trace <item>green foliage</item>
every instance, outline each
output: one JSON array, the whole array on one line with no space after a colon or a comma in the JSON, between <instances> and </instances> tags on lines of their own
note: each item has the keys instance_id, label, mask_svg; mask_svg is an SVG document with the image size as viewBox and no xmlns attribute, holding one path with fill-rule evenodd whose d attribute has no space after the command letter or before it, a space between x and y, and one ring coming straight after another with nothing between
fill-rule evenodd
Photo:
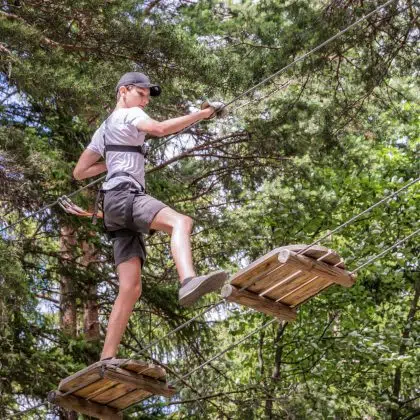
<instances>
[{"instance_id":1,"label":"green foliage","mask_svg":"<svg viewBox=\"0 0 420 420\"><path fill-rule=\"evenodd\" d=\"M148 167L148 189L152 195L194 218L193 252L197 271L204 272L221 266L231 273L274 248L291 243L309 243L326 235L321 244L338 251L352 270L419 227L419 188L418 184L332 235L328 235L333 229L419 175L419 117L415 17L417 9L410 1L403 7L396 2L319 51L233 103L228 120L204 122L171 141L150 139L153 148ZM0 166L0 228L81 186L70 178L75 162L103 118L111 112L115 99L114 85L124 71L142 70L163 86L163 95L149 105L149 115L160 120L184 114L208 95L228 101L308 51L380 4L372 1L348 4L299 1L188 2L65 0L54 2L3 2L0 13L1 43ZM349 290L334 286L301 307L295 324L276 323L237 346L188 379L172 402L153 397L128 411L127 419L178 418L404 418L418 413L419 339L418 302L419 288L418 239L414 239L359 271L356 285ZM99 227L93 228L89 220L73 218L56 206L2 233L0 244L0 417L42 399L61 379L97 359L101 338L88 342L83 330L83 314L91 298L98 306L100 323L105 326L118 287L110 244ZM199 309L182 310L177 303L177 276L166 235L156 234L147 239L149 257L142 274L144 295L135 310L121 348L121 357L129 357L195 315ZM268 321L264 315L232 305L221 305L149 350L148 355L167 364L172 379L187 372ZM71 298L77 315L74 335L63 328L64 284L71 284ZM82 206L93 203L94 190L73 198ZM64 230L75 231L74 243L63 253ZM86 241L96 250L86 266ZM212 294L200 302L204 307L218 299ZM179 158L169 166L164 162L178 154Z\"/></svg>"}]
</instances>

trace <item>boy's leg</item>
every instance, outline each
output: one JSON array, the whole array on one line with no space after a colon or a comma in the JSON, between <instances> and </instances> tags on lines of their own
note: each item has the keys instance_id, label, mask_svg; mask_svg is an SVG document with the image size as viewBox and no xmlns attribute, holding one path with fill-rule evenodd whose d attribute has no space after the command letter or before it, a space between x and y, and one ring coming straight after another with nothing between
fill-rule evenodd
<instances>
[{"instance_id":1,"label":"boy's leg","mask_svg":"<svg viewBox=\"0 0 420 420\"><path fill-rule=\"evenodd\" d=\"M179 292L180 305L189 306L205 294L221 288L228 275L223 271L216 271L203 276L197 277L193 268L190 236L192 229L192 219L173 210L167 206L158 212L151 224L151 229L163 231L171 235L171 249L182 286Z\"/></svg>"},{"instance_id":2,"label":"boy's leg","mask_svg":"<svg viewBox=\"0 0 420 420\"><path fill-rule=\"evenodd\" d=\"M117 350L127 325L134 306L141 294L141 266L139 257L134 257L119 264L117 269L119 280L119 292L110 316L105 340L103 350L101 355L101 359L113 357L117 354Z\"/></svg>"},{"instance_id":3,"label":"boy's leg","mask_svg":"<svg viewBox=\"0 0 420 420\"><path fill-rule=\"evenodd\" d=\"M192 260L191 244L190 239L193 223L192 219L189 217L181 214L168 207L166 207L160 210L153 220L150 227L151 229L165 232L171 235L171 250L181 282L185 279L191 277L195 277L195 273Z\"/></svg>"}]
</instances>

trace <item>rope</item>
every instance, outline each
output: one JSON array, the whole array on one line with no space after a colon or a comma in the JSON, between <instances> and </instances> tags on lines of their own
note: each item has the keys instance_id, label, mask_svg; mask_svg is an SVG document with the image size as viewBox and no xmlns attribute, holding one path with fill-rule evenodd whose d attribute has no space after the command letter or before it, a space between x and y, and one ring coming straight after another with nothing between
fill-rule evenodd
<instances>
[{"instance_id":1,"label":"rope","mask_svg":"<svg viewBox=\"0 0 420 420\"><path fill-rule=\"evenodd\" d=\"M360 18L350 25L325 41L298 58L250 88L242 93L226 104L223 108L229 106L241 98L285 71L297 63L305 59L310 55L317 51L354 27L371 16L387 6L396 0L389 0L382 5L378 7L366 15ZM20 219L12 224L0 229L0 233L20 223L25 220L34 216L58 204L59 198L52 203L49 204L38 210ZM71 197L96 184L106 178L106 175L95 180L83 187L66 196ZM196 122L170 137L157 147L161 147L174 138L186 132L186 131L199 123L199 121Z\"/></svg>"},{"instance_id":2,"label":"rope","mask_svg":"<svg viewBox=\"0 0 420 420\"><path fill-rule=\"evenodd\" d=\"M378 202L349 219L330 232L298 252L296 254L303 254L309 250L313 246L319 243L328 236L340 230L361 216L365 214L386 201L396 196L406 189L420 180L420 177L409 182L399 189L380 200ZM273 319L262 326L261 326L237 342L234 343L193 370L180 378L170 385L174 386L185 379L196 371L210 363L227 352L232 348L238 345L256 333L273 323L277 319ZM212 305L204 311L168 333L165 336L158 339L151 343L143 350L133 355L135 358L137 355L144 354L145 350L149 349L185 326L189 324L194 320L206 313L226 300L221 298L221 300ZM363 264L355 269L349 274L354 274L366 266L384 255L391 250L397 247L419 233L420 229L418 230L393 244L393 245L382 252L373 257ZM239 290L242 291L252 284L246 284ZM321 256L318 260L322 260L325 256ZM124 367L125 361L119 366ZM339 261L336 265L340 265Z\"/></svg>"},{"instance_id":3,"label":"rope","mask_svg":"<svg viewBox=\"0 0 420 420\"><path fill-rule=\"evenodd\" d=\"M236 342L235 342L214 356L213 357L192 370L170 385L175 386L181 379L183 380L187 378L192 374L198 370L202 368L216 359L238 345L245 341L253 335L275 322L278 319L274 318L273 319L264 324L251 332L241 339Z\"/></svg>"},{"instance_id":4,"label":"rope","mask_svg":"<svg viewBox=\"0 0 420 420\"><path fill-rule=\"evenodd\" d=\"M182 329L190 324L195 320L216 307L221 304L224 300L224 299L221 300L209 306L208 308L192 318L180 325L176 328L170 331L164 336L156 340L145 347L142 351L145 352L176 332L180 331Z\"/></svg>"},{"instance_id":5,"label":"rope","mask_svg":"<svg viewBox=\"0 0 420 420\"><path fill-rule=\"evenodd\" d=\"M388 0L387 2L355 21L355 22L306 53L260 82L249 89L242 93L226 104L223 108L225 108L272 79L288 69L298 62L302 61L313 53L317 51L371 16L387 6L395 0ZM254 334L276 321L273 319L255 330L237 342L227 348L179 379L175 384L189 376L200 368L205 366ZM346 226L354 220L388 199L397 194L420 179L419 177L390 196L382 200L349 221L341 225L333 231L327 234L302 250L298 254L302 254L314 245L320 242L326 237ZM193 321L221 303L226 299L223 299L212 305L206 310L181 325L153 343L148 345L143 351L155 345L159 342L188 325ZM52 207L59 203L59 198L53 202L5 227L0 229L0 233L13 227L25 220L30 218ZM420 231L420 229L393 245L352 272L354 273L387 253L392 249L409 239ZM107 177L103 176L67 195L69 198L94 185ZM6 419L12 418L34 410L48 404L48 400L35 406L8 416ZM180 135L198 123L198 121L169 138L158 147L162 146L172 139ZM77 390L73 389L64 394L63 397ZM242 287L241 290L249 286Z\"/></svg>"},{"instance_id":6,"label":"rope","mask_svg":"<svg viewBox=\"0 0 420 420\"><path fill-rule=\"evenodd\" d=\"M254 330L241 339L230 345L226 348L208 360L192 370L170 385L175 386L180 380L184 380L190 376L198 370L201 369L216 359L230 350L243 342L258 332L270 325L277 320L275 318ZM351 272L352 275L357 272L361 269L365 267L369 264L381 257L393 249L399 246L413 237L420 232L420 229L417 229L416 231L396 242L391 246L381 253L376 255L363 264L361 265Z\"/></svg>"},{"instance_id":7,"label":"rope","mask_svg":"<svg viewBox=\"0 0 420 420\"><path fill-rule=\"evenodd\" d=\"M261 86L287 70L297 63L306 59L307 57L325 46L360 23L387 6L396 0L388 0L388 1L375 9L366 15L360 18L350 25L337 33L322 43L312 49L308 52L301 56L300 56L293 61L271 75L261 81L247 90L243 92L237 96L225 105L222 109L226 108L237 101L241 98L252 92ZM171 140L184 133L191 128L197 125L198 121L180 131L167 139L158 146L151 150L155 150L165 145Z\"/></svg>"},{"instance_id":8,"label":"rope","mask_svg":"<svg viewBox=\"0 0 420 420\"><path fill-rule=\"evenodd\" d=\"M333 230L324 235L320 238L309 245L303 250L298 253L303 253L307 251L311 247L319 243L326 238L331 235L335 233L354 221L363 215L369 212L384 202L387 201L395 196L399 195L399 193L405 190L412 185L416 183L420 180L420 177L419 177L408 183L395 192L382 199L365 210L351 218Z\"/></svg>"},{"instance_id":9,"label":"rope","mask_svg":"<svg viewBox=\"0 0 420 420\"><path fill-rule=\"evenodd\" d=\"M176 381L169 385L174 386L187 378L197 371L201 369L230 350L243 342L263 329L264 329L276 321L276 319L272 319L263 325L257 328L251 332L241 339L230 345L226 348L205 362L204 362L180 378ZM352 271L351 274L355 274L363 268L380 258L390 251L396 248L416 235L420 232L420 228L417 230L403 238L404 239L399 240L385 250L371 258L367 261Z\"/></svg>"},{"instance_id":10,"label":"rope","mask_svg":"<svg viewBox=\"0 0 420 420\"><path fill-rule=\"evenodd\" d=\"M337 227L336 228L310 244L303 249L297 252L297 254L302 255L315 245L318 244L330 235L339 231L363 215L369 212L383 203L398 195L403 191L407 189L412 185L420 181L420 177L418 177L403 186L396 191L383 198L368 208L352 217ZM133 357L139 356L144 352L155 346L162 341L190 324L195 320L221 304L225 299L223 298L210 306L206 309L169 332L165 335L157 339L138 352L133 355ZM241 288L240 291L244 290L252 284L247 284ZM124 367L124 362L120 365Z\"/></svg>"},{"instance_id":11,"label":"rope","mask_svg":"<svg viewBox=\"0 0 420 420\"><path fill-rule=\"evenodd\" d=\"M420 177L410 182L395 192L382 199L367 209L361 212L336 228L330 233L319 239L299 252L301 255L313 246L321 241L326 237L338 231L362 215L366 214L369 211L403 191L420 180ZM171 385L173 386L181 381L185 379L199 369L205 366L224 354L232 348L238 345L256 333L273 323L277 319L272 319L272 320L248 334L243 338L228 347L190 372L183 376ZM221 299L221 300L212 305L204 311L182 324L159 339L150 344L144 349L132 356L136 357L157 344L164 339L188 325L196 319L222 303L226 299ZM370 259L350 273L353 274L357 272L374 261L380 258L391 250L405 242L420 232L418 228L416 231L401 240L398 241L388 248ZM17 412L5 418L9 419L14 417L36 409L47 404L48 400L36 406L21 412ZM71 389L62 396L66 396L85 386L84 384L75 389ZM246 285L240 289L241 291L250 285ZM125 361L119 365L124 366L127 361Z\"/></svg>"},{"instance_id":12,"label":"rope","mask_svg":"<svg viewBox=\"0 0 420 420\"><path fill-rule=\"evenodd\" d=\"M55 201L28 215L19 219L15 222L1 229L0 228L0 233L9 229L24 221L58 204L61 197L55 200ZM76 195L82 191L98 183L103 180L107 176L103 176L99 178L82 187L75 191L65 196L69 198L72 197Z\"/></svg>"},{"instance_id":13,"label":"rope","mask_svg":"<svg viewBox=\"0 0 420 420\"><path fill-rule=\"evenodd\" d=\"M363 264L351 272L351 274L355 274L357 272L361 269L370 264L376 260L380 258L394 248L398 247L401 244L405 242L416 235L420 232L420 228L414 232L401 240L400 240L390 247L385 250L379 254L373 257Z\"/></svg>"},{"instance_id":14,"label":"rope","mask_svg":"<svg viewBox=\"0 0 420 420\"><path fill-rule=\"evenodd\" d=\"M20 416L27 413L35 410L39 408L48 404L48 401L44 401L44 402L37 405L33 407L26 409L25 410L16 412L6 417L5 416L5 420Z\"/></svg>"},{"instance_id":15,"label":"rope","mask_svg":"<svg viewBox=\"0 0 420 420\"><path fill-rule=\"evenodd\" d=\"M396 0L388 0L388 1L375 9L366 15L360 18L350 25L344 29L328 39L311 50L303 55L295 59L295 60L276 72L249 89L238 96L231 101L226 104L226 106L229 106L240 98L255 90L255 89L264 84L285 71L291 67L295 64L303 60L313 53L317 51L345 33L360 23L387 6Z\"/></svg>"},{"instance_id":16,"label":"rope","mask_svg":"<svg viewBox=\"0 0 420 420\"><path fill-rule=\"evenodd\" d=\"M310 248L319 243L324 239L332 234L337 232L361 216L365 214L386 201L400 194L400 193L419 181L420 177L419 177L404 185L404 186L380 200L376 203L349 219L327 234L323 236L297 253L298 254L303 254L309 250ZM169 332L164 336L151 343L144 349L137 353L132 357L136 357L178 331L190 324L195 320L219 305L226 300L225 299L221 299L202 312L185 322ZM361 266L350 272L353 274L372 262L386 254L389 251L418 233L420 229L418 230L369 260ZM13 414L5 419L11 418L36 409L47 404L49 402L44 402L34 407L24 411ZM68 197L72 196L94 184L91 183L68 195ZM70 390L62 396L68 395L85 386L83 385L78 388ZM241 291L250 286L248 283L239 290ZM269 325L268 323L254 332L254 333ZM127 361L123 361L119 366L123 367ZM230 349L227 349L217 356L225 353ZM204 363L207 364L214 360L214 357L208 362ZM99 179L93 182L99 182Z\"/></svg>"}]
</instances>

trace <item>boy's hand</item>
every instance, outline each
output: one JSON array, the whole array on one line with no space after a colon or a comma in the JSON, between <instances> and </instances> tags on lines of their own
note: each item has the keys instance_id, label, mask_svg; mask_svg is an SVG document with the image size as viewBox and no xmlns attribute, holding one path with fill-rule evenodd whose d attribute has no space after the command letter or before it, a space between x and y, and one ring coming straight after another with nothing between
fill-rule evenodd
<instances>
[{"instance_id":1,"label":"boy's hand","mask_svg":"<svg viewBox=\"0 0 420 420\"><path fill-rule=\"evenodd\" d=\"M64 196L63 196L58 199L58 203L63 210L68 213L71 214L81 217L92 217L94 213L90 212L89 212L74 204L68 197ZM103 216L102 212L99 211L97 217L102 218Z\"/></svg>"},{"instance_id":2,"label":"boy's hand","mask_svg":"<svg viewBox=\"0 0 420 420\"><path fill-rule=\"evenodd\" d=\"M224 118L228 113L226 107L224 103L220 101L210 101L206 100L201 106L202 111L203 110L209 108L213 108L213 112L211 113L207 119L210 119L215 117L220 118Z\"/></svg>"}]
</instances>

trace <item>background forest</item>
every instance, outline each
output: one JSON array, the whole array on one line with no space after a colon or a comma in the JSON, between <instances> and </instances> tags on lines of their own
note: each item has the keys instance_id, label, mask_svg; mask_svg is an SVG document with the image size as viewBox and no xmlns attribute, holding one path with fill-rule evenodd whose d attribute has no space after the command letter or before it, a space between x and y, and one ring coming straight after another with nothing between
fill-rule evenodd
<instances>
[{"instance_id":1,"label":"background forest","mask_svg":"<svg viewBox=\"0 0 420 420\"><path fill-rule=\"evenodd\" d=\"M60 380L98 359L108 316L118 288L111 247L100 226L65 213L56 205L8 229L3 228L88 183L72 180L72 168L97 127L114 108L114 86L123 72L140 70L162 85L163 94L151 102L146 112L158 121L192 112L207 97L228 102L384 3L376 0L263 0L257 1L123 0L2 0L0 8L0 294L0 418L41 403ZM202 122L178 137L148 140L152 150L148 163L147 188L152 195L194 219L193 250L198 273L221 267L232 273L278 246L311 242L419 176L419 5L409 0L396 0L338 38L230 105L228 119ZM354 288L333 287L299 307L297 322L271 324L178 384L179 392L171 399L151 398L125 412L127 419L191 418L272 419L410 419L420 416L419 240L417 235L396 249L360 270ZM232 304L219 306L141 354L141 350L220 298L213 293L191 309L182 309L177 302L177 275L169 251L169 237L159 233L147 239L149 257L143 273L143 295L137 305L119 355L164 363L172 382L271 319L262 314ZM420 187L417 182L400 194L321 242L342 255L351 271L418 228ZM25 419L76 419L75 415L47 405L19 417ZM97 187L91 188L73 198L80 206L92 206Z\"/></svg>"}]
</instances>

